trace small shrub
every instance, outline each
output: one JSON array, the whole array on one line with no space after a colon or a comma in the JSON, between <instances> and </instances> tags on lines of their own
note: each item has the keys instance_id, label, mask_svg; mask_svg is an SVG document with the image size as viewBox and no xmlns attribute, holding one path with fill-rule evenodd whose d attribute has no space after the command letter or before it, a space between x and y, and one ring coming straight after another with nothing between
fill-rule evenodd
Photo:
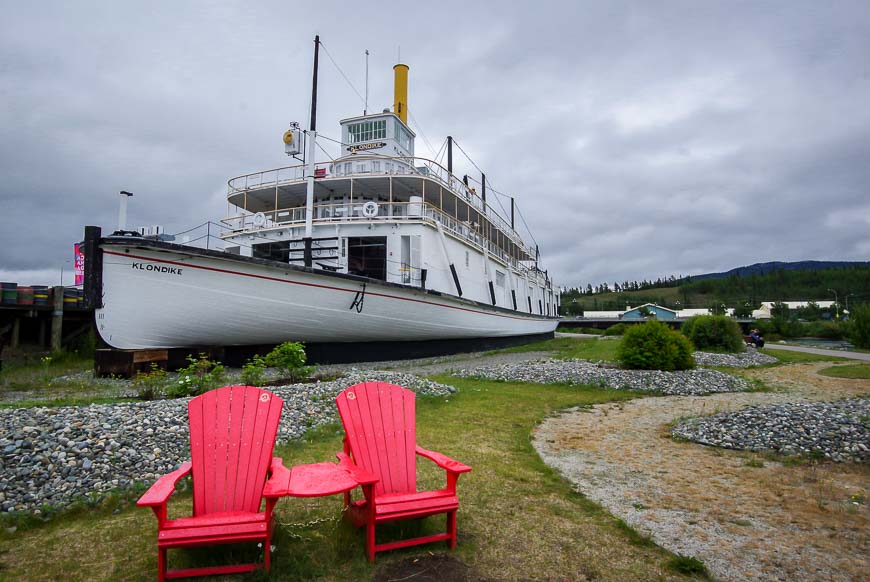
<instances>
[{"instance_id":1,"label":"small shrub","mask_svg":"<svg viewBox=\"0 0 870 582\"><path fill-rule=\"evenodd\" d=\"M776 332L772 323L771 320L756 320L752 325L757 329L767 342L778 341L782 339L782 336Z\"/></svg>"},{"instance_id":2,"label":"small shrub","mask_svg":"<svg viewBox=\"0 0 870 582\"><path fill-rule=\"evenodd\" d=\"M587 327L583 327L579 329L580 333L588 334L601 335L604 333L604 330L595 328Z\"/></svg>"},{"instance_id":3,"label":"small shrub","mask_svg":"<svg viewBox=\"0 0 870 582\"><path fill-rule=\"evenodd\" d=\"M631 324L625 323L619 323L609 327L605 331L604 329L603 335L608 336L619 336L623 335L627 330L631 328Z\"/></svg>"},{"instance_id":4,"label":"small shrub","mask_svg":"<svg viewBox=\"0 0 870 582\"><path fill-rule=\"evenodd\" d=\"M167 372L159 367L155 362L150 363L150 371L137 374L133 381L133 385L137 391L138 398L144 400L153 400L161 396L166 387L167 381Z\"/></svg>"},{"instance_id":5,"label":"small shrub","mask_svg":"<svg viewBox=\"0 0 870 582\"><path fill-rule=\"evenodd\" d=\"M307 377L311 373L311 368L305 365L307 360L304 347L300 342L286 342L277 346L266 356L265 361L267 365L278 368L279 372L283 377L295 382Z\"/></svg>"},{"instance_id":6,"label":"small shrub","mask_svg":"<svg viewBox=\"0 0 870 582\"><path fill-rule=\"evenodd\" d=\"M245 363L242 367L241 379L243 384L249 386L260 386L264 383L266 363L264 358L258 355L256 355Z\"/></svg>"},{"instance_id":7,"label":"small shrub","mask_svg":"<svg viewBox=\"0 0 870 582\"><path fill-rule=\"evenodd\" d=\"M693 347L690 341L678 332L672 330L665 324L655 321L649 321L641 325L636 325L627 330L617 352L617 358L623 367L631 369L651 369L668 371L689 369L695 366L692 355Z\"/></svg>"},{"instance_id":8,"label":"small shrub","mask_svg":"<svg viewBox=\"0 0 870 582\"><path fill-rule=\"evenodd\" d=\"M706 575L707 571L705 565L701 561L694 557L689 556L677 555L676 557L672 558L668 564L669 568L679 573L690 575L695 574L702 575Z\"/></svg>"},{"instance_id":9,"label":"small shrub","mask_svg":"<svg viewBox=\"0 0 870 582\"><path fill-rule=\"evenodd\" d=\"M178 370L178 380L167 388L166 395L171 398L178 398L198 395L218 387L224 380L224 366L209 359L206 354L201 353L197 359L188 355L189 366Z\"/></svg>"},{"instance_id":10,"label":"small shrub","mask_svg":"<svg viewBox=\"0 0 870 582\"><path fill-rule=\"evenodd\" d=\"M803 331L802 335L806 336L822 338L832 340L844 340L847 336L847 327L843 322L827 321L817 321L809 323L803 324Z\"/></svg>"},{"instance_id":11,"label":"small shrub","mask_svg":"<svg viewBox=\"0 0 870 582\"><path fill-rule=\"evenodd\" d=\"M849 315L850 319L850 340L856 347L864 349L870 349L870 304L866 305L861 305L853 307Z\"/></svg>"},{"instance_id":12,"label":"small shrub","mask_svg":"<svg viewBox=\"0 0 870 582\"><path fill-rule=\"evenodd\" d=\"M744 350L744 342L739 325L732 319L726 316L702 315L693 317L683 324L682 333L689 338L696 348L702 350L710 350L736 353Z\"/></svg>"},{"instance_id":13,"label":"small shrub","mask_svg":"<svg viewBox=\"0 0 870 582\"><path fill-rule=\"evenodd\" d=\"M692 316L683 322L679 329L679 330L685 337L689 338L693 332L693 330L699 316Z\"/></svg>"},{"instance_id":14,"label":"small shrub","mask_svg":"<svg viewBox=\"0 0 870 582\"><path fill-rule=\"evenodd\" d=\"M732 316L736 318L751 318L754 310L758 309L758 305L753 306L752 304L739 304L734 308Z\"/></svg>"},{"instance_id":15,"label":"small shrub","mask_svg":"<svg viewBox=\"0 0 870 582\"><path fill-rule=\"evenodd\" d=\"M773 334L786 338L790 338L801 337L803 334L803 328L799 322L791 320L782 316L774 316L770 321Z\"/></svg>"}]
</instances>

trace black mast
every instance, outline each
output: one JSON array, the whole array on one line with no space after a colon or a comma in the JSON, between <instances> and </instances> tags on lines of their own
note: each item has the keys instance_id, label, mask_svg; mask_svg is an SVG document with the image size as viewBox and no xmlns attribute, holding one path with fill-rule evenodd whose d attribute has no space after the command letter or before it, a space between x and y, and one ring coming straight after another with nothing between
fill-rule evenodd
<instances>
[{"instance_id":1,"label":"black mast","mask_svg":"<svg viewBox=\"0 0 870 582\"><path fill-rule=\"evenodd\" d=\"M447 149L448 170L449 174L452 174L453 168L453 161L452 150L453 140L452 136L448 136L447 139L448 140Z\"/></svg>"},{"instance_id":2,"label":"black mast","mask_svg":"<svg viewBox=\"0 0 870 582\"><path fill-rule=\"evenodd\" d=\"M515 202L513 197L511 197L511 228L515 230Z\"/></svg>"},{"instance_id":3,"label":"black mast","mask_svg":"<svg viewBox=\"0 0 870 582\"><path fill-rule=\"evenodd\" d=\"M311 115L309 131L316 131L316 120L317 98L318 67L319 51L319 35L316 35L314 41L315 45L313 74L312 93Z\"/></svg>"},{"instance_id":4,"label":"black mast","mask_svg":"<svg viewBox=\"0 0 870 582\"><path fill-rule=\"evenodd\" d=\"M315 158L313 141L310 154L311 159L307 160L307 154L306 159L308 164L307 169L309 173L308 180L308 191L306 197L306 236L302 238L304 243L303 256L304 266L311 269L313 261L311 228L313 207L313 177ZM319 35L316 35L314 41L315 45L312 90L311 113L310 124L309 139L316 140L316 123L317 91L319 48L320 44Z\"/></svg>"},{"instance_id":5,"label":"black mast","mask_svg":"<svg viewBox=\"0 0 870 582\"><path fill-rule=\"evenodd\" d=\"M482 206L485 214L486 210L486 178L484 173L481 173L481 183L482 191L481 189Z\"/></svg>"}]
</instances>

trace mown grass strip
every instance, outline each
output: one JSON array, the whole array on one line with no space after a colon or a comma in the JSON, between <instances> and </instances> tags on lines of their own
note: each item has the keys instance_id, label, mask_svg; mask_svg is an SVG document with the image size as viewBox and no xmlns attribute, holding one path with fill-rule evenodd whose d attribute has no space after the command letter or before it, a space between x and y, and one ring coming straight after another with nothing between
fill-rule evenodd
<instances>
[{"instance_id":1,"label":"mown grass strip","mask_svg":"<svg viewBox=\"0 0 870 582\"><path fill-rule=\"evenodd\" d=\"M488 354L539 352L552 352L554 357L558 359L584 359L596 361L616 361L616 353L620 340L616 339L594 339L567 337L562 337L553 339L541 341L490 352Z\"/></svg>"},{"instance_id":2,"label":"mown grass strip","mask_svg":"<svg viewBox=\"0 0 870 582\"><path fill-rule=\"evenodd\" d=\"M870 379L870 363L860 363L862 364L857 364L841 366L835 366L823 369L819 371L819 374L832 377L851 379Z\"/></svg>"},{"instance_id":3,"label":"mown grass strip","mask_svg":"<svg viewBox=\"0 0 870 582\"><path fill-rule=\"evenodd\" d=\"M766 367L784 364L801 363L828 362L845 362L850 360L846 358L835 356L783 350L777 350L774 348L769 349L765 348L762 352L778 359L778 363L766 365Z\"/></svg>"}]
</instances>

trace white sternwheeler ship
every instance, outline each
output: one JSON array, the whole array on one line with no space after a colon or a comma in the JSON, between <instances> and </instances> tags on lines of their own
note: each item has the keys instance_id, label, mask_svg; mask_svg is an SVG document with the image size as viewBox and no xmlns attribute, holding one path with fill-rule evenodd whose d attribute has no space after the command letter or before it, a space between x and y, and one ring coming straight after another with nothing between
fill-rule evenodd
<instances>
[{"instance_id":1,"label":"white sternwheeler ship","mask_svg":"<svg viewBox=\"0 0 870 582\"><path fill-rule=\"evenodd\" d=\"M304 131L295 125L284 134L285 150L293 156L307 150L306 163L236 177L228 181L229 216L224 219L223 250L203 249L121 231L103 238L97 227L86 227L85 299L94 306L99 334L108 345L120 349L269 345L291 340L313 343L448 341L552 335L558 323L559 295L547 273L539 267L537 246L525 241L515 230L513 200L507 218L487 204L485 177L479 193L452 174L452 138L447 139L447 167L414 155L415 134L407 124L407 65L395 64L395 108L341 120L342 157L326 162L315 162L317 52L320 40L316 38L313 102L310 130Z\"/></svg>"}]
</instances>

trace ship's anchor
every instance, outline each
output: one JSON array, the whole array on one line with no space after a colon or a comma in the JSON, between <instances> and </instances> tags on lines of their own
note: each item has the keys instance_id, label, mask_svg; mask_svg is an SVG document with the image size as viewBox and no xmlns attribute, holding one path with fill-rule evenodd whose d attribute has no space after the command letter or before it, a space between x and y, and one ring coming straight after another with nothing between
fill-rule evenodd
<instances>
[{"instance_id":1,"label":"ship's anchor","mask_svg":"<svg viewBox=\"0 0 870 582\"><path fill-rule=\"evenodd\" d=\"M356 308L357 313L362 313L365 296L366 283L362 283L362 289L356 293L354 299L349 308L350 309Z\"/></svg>"}]
</instances>

